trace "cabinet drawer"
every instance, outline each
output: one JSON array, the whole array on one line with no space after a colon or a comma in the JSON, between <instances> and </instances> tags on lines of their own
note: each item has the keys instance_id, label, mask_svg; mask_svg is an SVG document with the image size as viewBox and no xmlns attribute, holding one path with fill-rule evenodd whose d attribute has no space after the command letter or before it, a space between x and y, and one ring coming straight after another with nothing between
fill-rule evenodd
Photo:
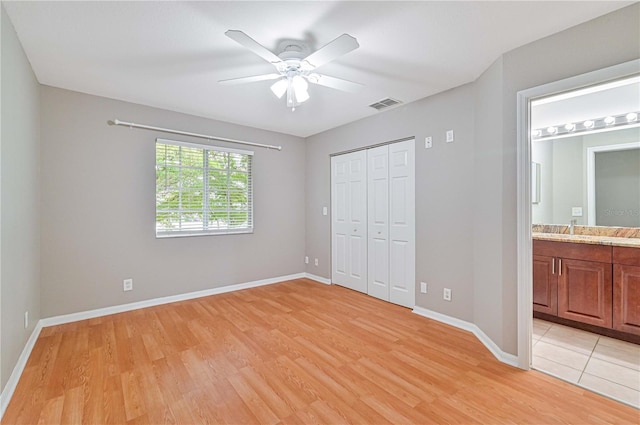
<instances>
[{"instance_id":1,"label":"cabinet drawer","mask_svg":"<svg viewBox=\"0 0 640 425\"><path fill-rule=\"evenodd\" d=\"M570 259L575 259L587 261L592 261L604 263L612 263L612 247L610 246L587 244L564 242L559 242L539 240L533 240L533 251L534 255L548 256L553 257L560 257Z\"/></svg>"},{"instance_id":2,"label":"cabinet drawer","mask_svg":"<svg viewBox=\"0 0 640 425\"><path fill-rule=\"evenodd\" d=\"M626 247L613 246L613 252L612 250L613 259L613 263L618 264L622 264L634 266L640 266L640 248Z\"/></svg>"}]
</instances>

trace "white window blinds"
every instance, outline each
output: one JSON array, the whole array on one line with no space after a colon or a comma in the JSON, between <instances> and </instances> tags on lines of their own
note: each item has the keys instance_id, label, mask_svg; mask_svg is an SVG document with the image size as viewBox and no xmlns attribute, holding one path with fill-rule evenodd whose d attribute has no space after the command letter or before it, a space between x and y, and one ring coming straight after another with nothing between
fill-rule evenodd
<instances>
[{"instance_id":1,"label":"white window blinds","mask_svg":"<svg viewBox=\"0 0 640 425\"><path fill-rule=\"evenodd\" d=\"M253 231L253 215L252 166L253 152L181 142L157 138L156 143L156 237L187 236L240 233L249 233Z\"/></svg>"}]
</instances>

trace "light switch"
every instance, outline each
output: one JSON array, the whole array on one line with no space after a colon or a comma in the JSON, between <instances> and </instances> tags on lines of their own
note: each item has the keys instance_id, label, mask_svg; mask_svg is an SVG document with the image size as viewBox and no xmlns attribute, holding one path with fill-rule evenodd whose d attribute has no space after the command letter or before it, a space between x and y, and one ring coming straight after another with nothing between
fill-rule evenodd
<instances>
[{"instance_id":1,"label":"light switch","mask_svg":"<svg viewBox=\"0 0 640 425\"><path fill-rule=\"evenodd\" d=\"M328 211L326 205L324 208L323 206L322 213L325 217L328 213Z\"/></svg>"},{"instance_id":2,"label":"light switch","mask_svg":"<svg viewBox=\"0 0 640 425\"><path fill-rule=\"evenodd\" d=\"M454 131L452 130L447 130L446 133L446 142L449 143L453 142L454 140Z\"/></svg>"},{"instance_id":3,"label":"light switch","mask_svg":"<svg viewBox=\"0 0 640 425\"><path fill-rule=\"evenodd\" d=\"M583 215L582 207L572 207L572 216L575 217L582 217Z\"/></svg>"}]
</instances>

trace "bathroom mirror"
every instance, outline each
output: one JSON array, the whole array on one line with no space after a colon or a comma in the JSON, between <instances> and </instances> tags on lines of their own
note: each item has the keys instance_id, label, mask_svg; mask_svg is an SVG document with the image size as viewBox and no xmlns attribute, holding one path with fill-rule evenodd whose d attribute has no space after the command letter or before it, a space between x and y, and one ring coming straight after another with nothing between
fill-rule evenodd
<instances>
[{"instance_id":1,"label":"bathroom mirror","mask_svg":"<svg viewBox=\"0 0 640 425\"><path fill-rule=\"evenodd\" d=\"M574 218L579 225L604 226L640 227L640 128L636 127L583 135L554 139L532 141L532 161L540 165L535 167L538 194L532 194L533 201L538 200L532 204L532 218L534 224L569 224Z\"/></svg>"}]
</instances>

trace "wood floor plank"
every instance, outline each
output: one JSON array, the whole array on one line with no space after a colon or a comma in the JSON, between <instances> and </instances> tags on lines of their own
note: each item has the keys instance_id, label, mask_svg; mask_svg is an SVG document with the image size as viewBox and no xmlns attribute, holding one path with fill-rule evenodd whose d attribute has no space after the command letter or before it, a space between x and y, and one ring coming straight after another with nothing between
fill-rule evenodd
<instances>
[{"instance_id":1,"label":"wood floor plank","mask_svg":"<svg viewBox=\"0 0 640 425\"><path fill-rule=\"evenodd\" d=\"M64 399L64 395L56 398L49 399L44 405L40 414L38 425L56 424L61 423L62 419L62 415Z\"/></svg>"},{"instance_id":2,"label":"wood floor plank","mask_svg":"<svg viewBox=\"0 0 640 425\"><path fill-rule=\"evenodd\" d=\"M637 410L535 371L521 371L498 362L472 334L413 314L407 309L338 286L318 284L305 278L281 283L133 311L42 329L2 421L3 424L252 424L382 424L386 423L517 424L563 423L584 424L639 424Z\"/></svg>"}]
</instances>

